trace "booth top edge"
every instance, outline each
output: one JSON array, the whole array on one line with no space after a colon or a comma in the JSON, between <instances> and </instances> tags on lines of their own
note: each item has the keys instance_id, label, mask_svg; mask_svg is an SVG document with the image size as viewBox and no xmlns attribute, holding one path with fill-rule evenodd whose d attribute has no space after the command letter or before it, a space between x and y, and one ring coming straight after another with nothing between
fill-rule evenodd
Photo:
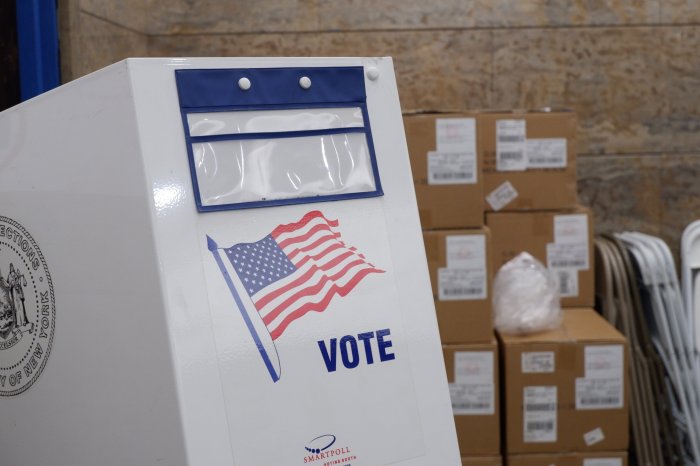
<instances>
[{"instance_id":1,"label":"booth top edge","mask_svg":"<svg viewBox=\"0 0 700 466\"><path fill-rule=\"evenodd\" d=\"M124 73L131 75L130 71L137 72L166 67L172 69L188 69L207 68L211 69L226 68L271 68L294 67L318 67L373 66L384 68L388 67L393 69L393 59L389 56L381 57L132 57L126 58L65 83L49 91L0 112L1 115L15 111L23 107L29 102L36 102L44 99L58 92L62 92L67 89L86 80L93 79L106 73Z\"/></svg>"},{"instance_id":2,"label":"booth top edge","mask_svg":"<svg viewBox=\"0 0 700 466\"><path fill-rule=\"evenodd\" d=\"M145 66L166 66L187 68L192 67L239 67L243 68L254 67L281 67L292 66L297 67L312 66L344 66L377 65L383 62L393 63L392 57L385 56L383 57L132 57L121 60L128 65L136 67Z\"/></svg>"}]
</instances>

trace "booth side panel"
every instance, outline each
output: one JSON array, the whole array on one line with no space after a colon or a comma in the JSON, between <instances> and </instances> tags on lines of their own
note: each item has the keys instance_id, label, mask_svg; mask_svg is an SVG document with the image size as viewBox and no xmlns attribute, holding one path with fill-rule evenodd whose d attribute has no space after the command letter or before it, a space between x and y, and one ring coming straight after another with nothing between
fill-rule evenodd
<instances>
[{"instance_id":1,"label":"booth side panel","mask_svg":"<svg viewBox=\"0 0 700 466\"><path fill-rule=\"evenodd\" d=\"M0 272L7 282L10 263L21 269L22 235L31 236L44 257L35 271L30 258L25 289L27 306L33 303L32 281L42 291L50 274L54 303L44 306L45 294L37 293L40 316L32 333L26 331L14 348L0 350L0 366L11 363L17 348L51 330L43 327L43 317L55 318L52 346L33 356L46 359L42 374L21 394L0 396L0 464L19 466L60 466L187 465L177 397L149 207L152 195L145 182L130 84L124 61L0 114L0 217L5 218L5 235L0 238ZM11 340L0 333L0 343Z\"/></svg>"},{"instance_id":2,"label":"booth side panel","mask_svg":"<svg viewBox=\"0 0 700 466\"><path fill-rule=\"evenodd\" d=\"M128 59L127 63L131 77L147 182L152 188L155 197L151 203L157 251L162 270L162 280L174 361L178 382L177 388L189 466L229 466L234 464L228 433L228 426L212 330L212 322L208 315L207 296L201 282L201 263L197 235L192 229L196 208L184 187L191 184L184 146L184 135L175 85L174 69L155 59ZM168 254L165 244L173 244L172 254ZM173 213L185 211L179 215Z\"/></svg>"}]
</instances>

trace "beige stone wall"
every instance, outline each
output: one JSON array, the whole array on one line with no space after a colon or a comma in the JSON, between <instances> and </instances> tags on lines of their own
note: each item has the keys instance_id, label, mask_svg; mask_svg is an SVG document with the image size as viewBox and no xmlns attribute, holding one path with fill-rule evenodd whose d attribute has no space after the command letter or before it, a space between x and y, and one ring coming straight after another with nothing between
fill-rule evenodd
<instances>
[{"instance_id":1,"label":"beige stone wall","mask_svg":"<svg viewBox=\"0 0 700 466\"><path fill-rule=\"evenodd\" d=\"M698 0L208 0L59 0L63 78L67 81L128 56L394 56L403 110L538 107L546 106L575 108L580 116L579 171L581 200L594 208L599 233L635 229L664 237L676 251L682 228L700 215L700 6Z\"/></svg>"}]
</instances>

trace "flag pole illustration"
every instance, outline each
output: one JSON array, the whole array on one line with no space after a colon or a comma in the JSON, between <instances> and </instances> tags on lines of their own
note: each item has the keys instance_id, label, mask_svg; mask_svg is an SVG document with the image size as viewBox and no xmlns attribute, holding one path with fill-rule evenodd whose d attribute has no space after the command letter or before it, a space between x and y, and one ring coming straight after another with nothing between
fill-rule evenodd
<instances>
[{"instance_id":1,"label":"flag pole illustration","mask_svg":"<svg viewBox=\"0 0 700 466\"><path fill-rule=\"evenodd\" d=\"M342 298L347 295L367 276L374 273L385 273L369 262L356 248L347 246L341 239L338 220L329 220L319 211L310 211L297 222L279 225L268 235L255 243L239 243L227 248L220 248L212 238L207 236L208 248L212 253L247 327L274 382L281 378L281 367L277 353L275 342L291 324L310 312L324 312L336 297ZM242 289L248 296L241 299Z\"/></svg>"},{"instance_id":2,"label":"flag pole illustration","mask_svg":"<svg viewBox=\"0 0 700 466\"><path fill-rule=\"evenodd\" d=\"M254 316L249 315L247 309L244 305L237 291L232 278L227 270L219 253L219 249L217 244L211 237L207 236L208 248L212 253L221 271L250 333L258 349L268 371L274 382L277 382L281 376L280 365L273 342L272 346L275 350L274 358L276 364L273 364L270 352L263 343L253 323Z\"/></svg>"}]
</instances>

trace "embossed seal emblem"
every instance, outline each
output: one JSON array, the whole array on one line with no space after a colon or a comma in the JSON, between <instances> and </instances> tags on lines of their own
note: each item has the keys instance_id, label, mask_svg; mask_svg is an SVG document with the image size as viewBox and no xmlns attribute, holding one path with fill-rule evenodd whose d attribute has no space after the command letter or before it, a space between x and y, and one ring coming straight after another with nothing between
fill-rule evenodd
<instances>
[{"instance_id":1,"label":"embossed seal emblem","mask_svg":"<svg viewBox=\"0 0 700 466\"><path fill-rule=\"evenodd\" d=\"M29 233L18 222L0 215L0 396L9 397L19 395L31 387L40 376L49 358L53 340L55 324L55 310L54 293L48 267L38 246Z\"/></svg>"}]
</instances>

